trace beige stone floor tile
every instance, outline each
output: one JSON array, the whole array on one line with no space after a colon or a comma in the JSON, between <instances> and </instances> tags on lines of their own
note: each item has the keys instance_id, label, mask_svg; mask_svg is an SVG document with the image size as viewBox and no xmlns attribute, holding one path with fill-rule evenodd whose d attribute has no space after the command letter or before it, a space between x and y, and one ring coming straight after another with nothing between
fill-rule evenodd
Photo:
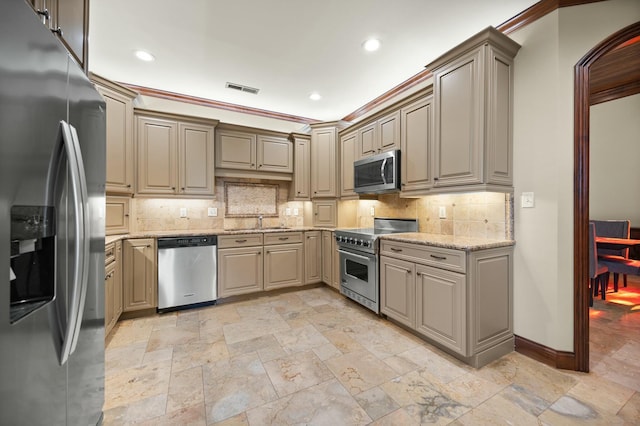
<instances>
[{"instance_id":1,"label":"beige stone floor tile","mask_svg":"<svg viewBox=\"0 0 640 426\"><path fill-rule=\"evenodd\" d=\"M153 327L144 321L140 321L140 324L136 324L132 319L127 321L122 321L118 323L112 332L112 336L108 344L107 348L114 348L132 345L142 342L147 343L150 336L153 330Z\"/></svg>"},{"instance_id":2,"label":"beige stone floor tile","mask_svg":"<svg viewBox=\"0 0 640 426\"><path fill-rule=\"evenodd\" d=\"M140 366L143 361L146 351L147 341L141 341L125 346L116 346L105 352L105 370L106 374L110 374L119 370Z\"/></svg>"},{"instance_id":3,"label":"beige stone floor tile","mask_svg":"<svg viewBox=\"0 0 640 426\"><path fill-rule=\"evenodd\" d=\"M193 342L199 339L199 330L192 327L169 327L153 331L149 338L147 350L149 352L177 345Z\"/></svg>"},{"instance_id":4,"label":"beige stone floor tile","mask_svg":"<svg viewBox=\"0 0 640 426\"><path fill-rule=\"evenodd\" d=\"M373 420L379 419L400 408L398 404L379 387L375 387L354 396L355 399Z\"/></svg>"},{"instance_id":5,"label":"beige stone floor tile","mask_svg":"<svg viewBox=\"0 0 640 426\"><path fill-rule=\"evenodd\" d=\"M171 370L171 361L163 361L156 363L147 365L118 371L108 376L105 381L105 400L104 409L107 410L111 408L123 405L128 405L134 402L150 397L164 394L166 398Z\"/></svg>"},{"instance_id":6,"label":"beige stone floor tile","mask_svg":"<svg viewBox=\"0 0 640 426\"><path fill-rule=\"evenodd\" d=\"M403 408L396 410L385 416L371 423L370 426L408 426L419 425L419 423L416 423L414 418Z\"/></svg>"},{"instance_id":7,"label":"beige stone floor tile","mask_svg":"<svg viewBox=\"0 0 640 426\"><path fill-rule=\"evenodd\" d=\"M202 404L204 414L204 387L202 367L195 367L190 369L171 373L169 385L167 404L167 413L171 413L180 410L196 405Z\"/></svg>"},{"instance_id":8,"label":"beige stone floor tile","mask_svg":"<svg viewBox=\"0 0 640 426\"><path fill-rule=\"evenodd\" d=\"M457 425L474 426L514 425L523 426L540 426L540 422L536 416L524 410L517 405L504 398L502 394L498 394L477 407L474 408L457 419L453 424Z\"/></svg>"},{"instance_id":9,"label":"beige stone floor tile","mask_svg":"<svg viewBox=\"0 0 640 426\"><path fill-rule=\"evenodd\" d=\"M273 333L274 336L278 341L280 345L286 353L291 354L298 352L304 352L328 343L330 343L316 328L309 324L303 327L290 329Z\"/></svg>"},{"instance_id":10,"label":"beige stone floor tile","mask_svg":"<svg viewBox=\"0 0 640 426\"><path fill-rule=\"evenodd\" d=\"M394 329L391 325L375 323L361 323L352 325L353 333L353 338L369 351L379 358L382 359L407 351L418 346L420 344Z\"/></svg>"},{"instance_id":11,"label":"beige stone floor tile","mask_svg":"<svg viewBox=\"0 0 640 426\"><path fill-rule=\"evenodd\" d=\"M347 353L360 351L365 350L363 346L353 338L353 334L345 332L341 330L337 330L331 329L322 333L338 350L345 354Z\"/></svg>"},{"instance_id":12,"label":"beige stone floor tile","mask_svg":"<svg viewBox=\"0 0 640 426\"><path fill-rule=\"evenodd\" d=\"M322 360L325 361L328 359L340 356L342 355L342 352L335 346L331 343L329 343L316 347L312 349L315 354Z\"/></svg>"},{"instance_id":13,"label":"beige stone floor tile","mask_svg":"<svg viewBox=\"0 0 640 426\"><path fill-rule=\"evenodd\" d=\"M624 423L622 419L613 415L606 413L598 413L592 406L570 396L562 396L544 412L538 417L542 422L552 425L558 424L567 425L600 425L605 426L612 425L621 425Z\"/></svg>"},{"instance_id":14,"label":"beige stone floor tile","mask_svg":"<svg viewBox=\"0 0 640 426\"><path fill-rule=\"evenodd\" d=\"M142 422L135 424L141 426L206 426L206 415L204 403L200 403L189 407L185 407L168 413L163 416L158 417Z\"/></svg>"},{"instance_id":15,"label":"beige stone floor tile","mask_svg":"<svg viewBox=\"0 0 640 426\"><path fill-rule=\"evenodd\" d=\"M199 310L198 315L201 329L212 327L216 328L228 324L241 321L242 319L238 313L234 304L230 304L226 305L220 305L212 306L208 308Z\"/></svg>"},{"instance_id":16,"label":"beige stone floor tile","mask_svg":"<svg viewBox=\"0 0 640 426\"><path fill-rule=\"evenodd\" d=\"M235 343L228 344L227 346L229 353L232 357L252 352L256 352L261 356L261 360L264 362L286 355L285 351L281 347L276 338L272 334L266 335L246 340L239 341Z\"/></svg>"},{"instance_id":17,"label":"beige stone floor tile","mask_svg":"<svg viewBox=\"0 0 640 426\"><path fill-rule=\"evenodd\" d=\"M141 363L142 366L159 362L163 361L172 360L173 358L173 347L161 349L154 351L145 353Z\"/></svg>"},{"instance_id":18,"label":"beige stone floor tile","mask_svg":"<svg viewBox=\"0 0 640 426\"><path fill-rule=\"evenodd\" d=\"M110 409L105 409L103 426L119 426L135 424L147 420L156 418L165 414L167 397L166 393L132 401L128 405L123 405Z\"/></svg>"},{"instance_id":19,"label":"beige stone floor tile","mask_svg":"<svg viewBox=\"0 0 640 426\"><path fill-rule=\"evenodd\" d=\"M397 373L382 361L367 351L361 351L345 354L325 361L328 367L347 390L352 394L358 394L392 379L397 376Z\"/></svg>"},{"instance_id":20,"label":"beige stone floor tile","mask_svg":"<svg viewBox=\"0 0 640 426\"><path fill-rule=\"evenodd\" d=\"M247 411L247 416L250 425L365 425L371 422L371 418L367 414L353 398L337 380L334 379L300 391L285 397Z\"/></svg>"},{"instance_id":21,"label":"beige stone floor tile","mask_svg":"<svg viewBox=\"0 0 640 426\"><path fill-rule=\"evenodd\" d=\"M223 328L223 325L220 325L216 327L209 327L205 328L201 327L199 331L199 337L198 341L203 342L210 343L214 343L225 340Z\"/></svg>"},{"instance_id":22,"label":"beige stone floor tile","mask_svg":"<svg viewBox=\"0 0 640 426\"><path fill-rule=\"evenodd\" d=\"M591 406L599 413L607 413L614 416L627 403L635 391L631 389L602 377L591 374L587 374L579 378L580 380L574 387L569 390L568 395Z\"/></svg>"},{"instance_id":23,"label":"beige stone floor tile","mask_svg":"<svg viewBox=\"0 0 640 426\"><path fill-rule=\"evenodd\" d=\"M503 386L494 383L479 377L471 373L467 373L441 386L446 394L456 401L467 406L475 407L492 397L503 389Z\"/></svg>"},{"instance_id":24,"label":"beige stone floor tile","mask_svg":"<svg viewBox=\"0 0 640 426\"><path fill-rule=\"evenodd\" d=\"M334 378L333 374L319 358L311 351L307 351L293 354L264 363L264 367L278 395L282 397L329 380Z\"/></svg>"},{"instance_id":25,"label":"beige stone floor tile","mask_svg":"<svg viewBox=\"0 0 640 426\"><path fill-rule=\"evenodd\" d=\"M640 417L640 392L635 392L634 394L627 402L617 414L617 416L623 420L627 425L637 424Z\"/></svg>"},{"instance_id":26,"label":"beige stone floor tile","mask_svg":"<svg viewBox=\"0 0 640 426\"><path fill-rule=\"evenodd\" d=\"M288 330L290 327L281 317L277 316L277 317L256 318L246 319L240 322L228 324L224 325L224 333L227 344L231 344L246 340L268 335L278 331Z\"/></svg>"},{"instance_id":27,"label":"beige stone floor tile","mask_svg":"<svg viewBox=\"0 0 640 426\"><path fill-rule=\"evenodd\" d=\"M173 346L173 354L172 371L176 372L198 366L214 363L222 359L228 358L229 354L225 341L220 341L213 343L209 343L197 341L180 345Z\"/></svg>"},{"instance_id":28,"label":"beige stone floor tile","mask_svg":"<svg viewBox=\"0 0 640 426\"><path fill-rule=\"evenodd\" d=\"M246 411L237 415L218 422L208 423L209 425L224 426L250 426L247 418Z\"/></svg>"}]
</instances>

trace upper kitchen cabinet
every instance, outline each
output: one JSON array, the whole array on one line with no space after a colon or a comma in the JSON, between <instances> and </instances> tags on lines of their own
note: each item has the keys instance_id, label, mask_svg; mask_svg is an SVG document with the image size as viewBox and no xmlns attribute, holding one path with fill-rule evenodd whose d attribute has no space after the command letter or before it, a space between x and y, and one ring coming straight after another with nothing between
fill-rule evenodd
<instances>
[{"instance_id":1,"label":"upper kitchen cabinet","mask_svg":"<svg viewBox=\"0 0 640 426\"><path fill-rule=\"evenodd\" d=\"M400 110L401 132L401 190L403 196L419 195L425 193L432 187L431 151L432 145L432 102L434 98L430 95L425 98L421 98L405 106Z\"/></svg>"},{"instance_id":2,"label":"upper kitchen cabinet","mask_svg":"<svg viewBox=\"0 0 640 426\"><path fill-rule=\"evenodd\" d=\"M341 164L340 171L340 195L341 199L358 198L358 194L354 190L354 164L356 153L357 132L350 132L349 134L340 134L340 160Z\"/></svg>"},{"instance_id":3,"label":"upper kitchen cabinet","mask_svg":"<svg viewBox=\"0 0 640 426\"><path fill-rule=\"evenodd\" d=\"M310 200L310 193L311 189L310 180L311 158L311 147L310 136L302 134L292 133L289 138L294 143L294 164L293 183L289 198L293 200Z\"/></svg>"},{"instance_id":4,"label":"upper kitchen cabinet","mask_svg":"<svg viewBox=\"0 0 640 426\"><path fill-rule=\"evenodd\" d=\"M358 130L357 139L357 159L359 159L376 154L387 151L400 148L400 111L393 111L393 112L365 125Z\"/></svg>"},{"instance_id":5,"label":"upper kitchen cabinet","mask_svg":"<svg viewBox=\"0 0 640 426\"><path fill-rule=\"evenodd\" d=\"M338 197L338 192L337 155L338 151L337 146L337 135L338 131L341 127L339 122L311 124L311 198L324 197Z\"/></svg>"},{"instance_id":6,"label":"upper kitchen cabinet","mask_svg":"<svg viewBox=\"0 0 640 426\"><path fill-rule=\"evenodd\" d=\"M43 23L57 36L79 64L87 73L88 69L88 42L89 0L29 0L29 2L40 17Z\"/></svg>"},{"instance_id":7,"label":"upper kitchen cabinet","mask_svg":"<svg viewBox=\"0 0 640 426\"><path fill-rule=\"evenodd\" d=\"M134 122L133 101L138 93L91 73L91 79L106 102L106 189L107 193L132 195L134 191Z\"/></svg>"},{"instance_id":8,"label":"upper kitchen cabinet","mask_svg":"<svg viewBox=\"0 0 640 426\"><path fill-rule=\"evenodd\" d=\"M137 195L206 196L214 196L214 131L217 121L161 113L145 110L136 110L137 180Z\"/></svg>"},{"instance_id":9,"label":"upper kitchen cabinet","mask_svg":"<svg viewBox=\"0 0 640 426\"><path fill-rule=\"evenodd\" d=\"M294 147L292 142L288 139L288 135L256 129L227 125L221 125L216 131L215 143L216 157L216 176L271 178L285 180L292 180L290 175L293 171L293 163Z\"/></svg>"},{"instance_id":10,"label":"upper kitchen cabinet","mask_svg":"<svg viewBox=\"0 0 640 426\"><path fill-rule=\"evenodd\" d=\"M434 76L434 190L441 186L445 190L503 190L513 184L512 137L513 72L513 59L521 46L494 28L489 27L448 52L427 66Z\"/></svg>"}]
</instances>

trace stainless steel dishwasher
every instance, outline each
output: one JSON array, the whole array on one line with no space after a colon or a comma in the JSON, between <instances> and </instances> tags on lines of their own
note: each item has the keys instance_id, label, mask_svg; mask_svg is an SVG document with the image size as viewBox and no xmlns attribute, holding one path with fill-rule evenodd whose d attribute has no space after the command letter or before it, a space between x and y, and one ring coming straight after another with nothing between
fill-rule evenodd
<instances>
[{"instance_id":1,"label":"stainless steel dishwasher","mask_svg":"<svg viewBox=\"0 0 640 426\"><path fill-rule=\"evenodd\" d=\"M217 295L217 235L205 236L158 238L158 311L172 310L209 302L215 302Z\"/></svg>"}]
</instances>

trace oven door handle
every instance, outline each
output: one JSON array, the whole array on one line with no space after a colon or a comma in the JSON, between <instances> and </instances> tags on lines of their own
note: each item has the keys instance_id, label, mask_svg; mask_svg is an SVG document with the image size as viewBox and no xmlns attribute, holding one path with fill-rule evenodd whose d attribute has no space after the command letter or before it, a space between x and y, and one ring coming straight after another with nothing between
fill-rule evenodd
<instances>
[{"instance_id":1,"label":"oven door handle","mask_svg":"<svg viewBox=\"0 0 640 426\"><path fill-rule=\"evenodd\" d=\"M354 257L362 259L366 259L364 260L369 261L376 256L372 255L371 258L369 257L357 254L338 249L338 252L345 255Z\"/></svg>"}]
</instances>

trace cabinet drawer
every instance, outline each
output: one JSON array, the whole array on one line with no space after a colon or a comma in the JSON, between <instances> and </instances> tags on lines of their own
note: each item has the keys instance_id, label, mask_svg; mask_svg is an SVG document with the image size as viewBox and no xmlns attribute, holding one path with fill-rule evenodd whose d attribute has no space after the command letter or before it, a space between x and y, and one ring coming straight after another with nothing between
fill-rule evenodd
<instances>
[{"instance_id":1,"label":"cabinet drawer","mask_svg":"<svg viewBox=\"0 0 640 426\"><path fill-rule=\"evenodd\" d=\"M426 265L461 273L466 273L466 253L463 251L413 244L397 242L387 241L382 240L380 250L381 254L398 258L412 261Z\"/></svg>"},{"instance_id":2,"label":"cabinet drawer","mask_svg":"<svg viewBox=\"0 0 640 426\"><path fill-rule=\"evenodd\" d=\"M115 242L113 242L105 245L105 266L109 265L115 261L116 250L115 249Z\"/></svg>"},{"instance_id":3,"label":"cabinet drawer","mask_svg":"<svg viewBox=\"0 0 640 426\"><path fill-rule=\"evenodd\" d=\"M263 243L263 233L256 233L254 234L247 234L225 235L218 236L218 248L246 247L251 246L261 246Z\"/></svg>"},{"instance_id":4,"label":"cabinet drawer","mask_svg":"<svg viewBox=\"0 0 640 426\"><path fill-rule=\"evenodd\" d=\"M277 244L302 243L303 237L302 232L277 232L273 233L264 233L264 245Z\"/></svg>"}]
</instances>

